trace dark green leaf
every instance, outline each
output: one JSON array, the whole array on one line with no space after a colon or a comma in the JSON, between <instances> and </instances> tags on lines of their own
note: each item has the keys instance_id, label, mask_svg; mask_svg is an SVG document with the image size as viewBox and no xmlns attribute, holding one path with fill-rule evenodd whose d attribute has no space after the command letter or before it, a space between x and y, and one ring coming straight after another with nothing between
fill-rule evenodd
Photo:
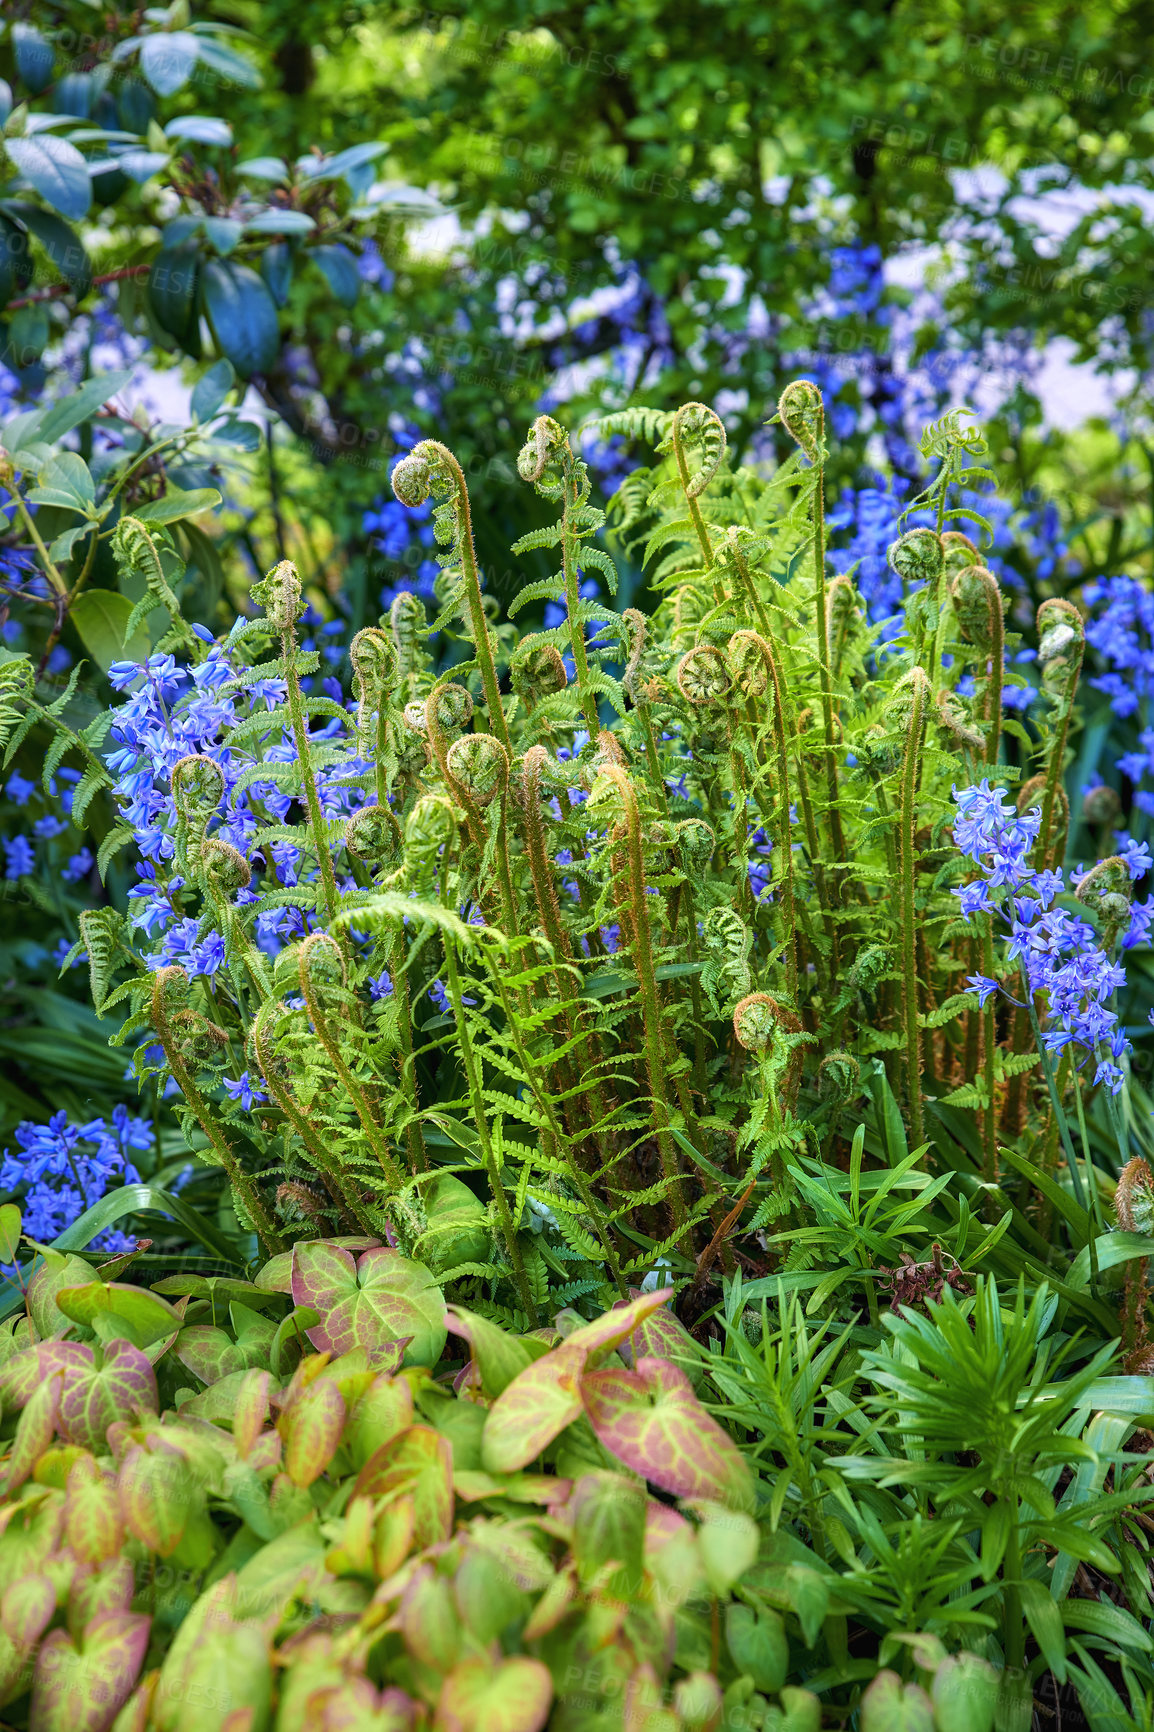
<instances>
[{"instance_id":1,"label":"dark green leaf","mask_svg":"<svg viewBox=\"0 0 1154 1732\"><path fill-rule=\"evenodd\" d=\"M275 306L268 290L257 274L248 267L211 259L203 266L202 288L205 310L217 344L242 378L267 371L275 359L279 344L279 333Z\"/></svg>"}]
</instances>

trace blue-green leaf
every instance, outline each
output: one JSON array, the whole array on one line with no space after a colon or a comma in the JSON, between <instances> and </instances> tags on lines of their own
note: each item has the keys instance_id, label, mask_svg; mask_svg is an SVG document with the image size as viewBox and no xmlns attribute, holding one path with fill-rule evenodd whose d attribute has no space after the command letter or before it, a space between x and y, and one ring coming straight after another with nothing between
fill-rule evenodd
<instances>
[{"instance_id":1,"label":"blue-green leaf","mask_svg":"<svg viewBox=\"0 0 1154 1732\"><path fill-rule=\"evenodd\" d=\"M242 378L267 371L275 359L279 343L276 308L268 289L257 274L248 267L211 259L205 264L202 274L202 288L205 310L217 344Z\"/></svg>"},{"instance_id":2,"label":"blue-green leaf","mask_svg":"<svg viewBox=\"0 0 1154 1732\"><path fill-rule=\"evenodd\" d=\"M37 136L6 139L5 146L9 157L16 169L46 201L67 218L78 221L87 214L91 203L91 186L87 163L75 146L63 139L43 134Z\"/></svg>"},{"instance_id":3,"label":"blue-green leaf","mask_svg":"<svg viewBox=\"0 0 1154 1732\"><path fill-rule=\"evenodd\" d=\"M175 139L185 139L208 145L231 146L233 139L232 127L225 121L216 117L192 115L178 117L164 125L165 136Z\"/></svg>"},{"instance_id":4,"label":"blue-green leaf","mask_svg":"<svg viewBox=\"0 0 1154 1732\"><path fill-rule=\"evenodd\" d=\"M323 272L336 299L345 307L352 307L358 299L361 283L355 258L347 247L339 245L324 245L311 249L309 255Z\"/></svg>"},{"instance_id":5,"label":"blue-green leaf","mask_svg":"<svg viewBox=\"0 0 1154 1732\"><path fill-rule=\"evenodd\" d=\"M205 422L212 418L220 409L235 381L235 375L231 363L226 359L222 359L209 368L194 387L191 398L191 410L196 421Z\"/></svg>"},{"instance_id":6,"label":"blue-green leaf","mask_svg":"<svg viewBox=\"0 0 1154 1732\"><path fill-rule=\"evenodd\" d=\"M194 70L199 54L198 39L186 31L152 33L142 40L140 48L140 69L146 81L159 96L172 95L186 83Z\"/></svg>"}]
</instances>

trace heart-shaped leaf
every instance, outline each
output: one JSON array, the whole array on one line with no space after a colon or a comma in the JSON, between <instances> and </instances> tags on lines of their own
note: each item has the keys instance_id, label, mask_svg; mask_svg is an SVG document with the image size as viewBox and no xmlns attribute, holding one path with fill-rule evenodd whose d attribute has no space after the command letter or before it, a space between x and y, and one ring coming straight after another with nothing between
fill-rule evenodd
<instances>
[{"instance_id":1,"label":"heart-shaped leaf","mask_svg":"<svg viewBox=\"0 0 1154 1732\"><path fill-rule=\"evenodd\" d=\"M34 1571L9 1584L0 1600L0 1624L11 1642L24 1653L31 1653L56 1613L56 1590L52 1579L42 1572Z\"/></svg>"},{"instance_id":2,"label":"heart-shaped leaf","mask_svg":"<svg viewBox=\"0 0 1154 1732\"><path fill-rule=\"evenodd\" d=\"M489 1473L509 1473L524 1467L581 1413L580 1378L591 1356L607 1352L630 1336L639 1323L671 1297L669 1288L641 1296L576 1329L562 1344L518 1374L499 1397L487 1417L482 1448L483 1464Z\"/></svg>"},{"instance_id":3,"label":"heart-shaped leaf","mask_svg":"<svg viewBox=\"0 0 1154 1732\"><path fill-rule=\"evenodd\" d=\"M19 1487L34 1470L39 1459L52 1443L59 1421L65 1372L61 1369L53 1373L31 1394L21 1414L8 1464L7 1489L9 1493Z\"/></svg>"},{"instance_id":4,"label":"heart-shaped leaf","mask_svg":"<svg viewBox=\"0 0 1154 1732\"><path fill-rule=\"evenodd\" d=\"M519 1373L499 1397L487 1416L482 1441L482 1460L486 1471L495 1474L514 1472L528 1464L582 1413L580 1383L588 1353L578 1343L566 1342Z\"/></svg>"},{"instance_id":5,"label":"heart-shaped leaf","mask_svg":"<svg viewBox=\"0 0 1154 1732\"><path fill-rule=\"evenodd\" d=\"M349 1417L343 1440L355 1466L359 1469L365 1465L373 1454L413 1423L413 1397L411 1385L405 1378L379 1374L369 1388L356 1400Z\"/></svg>"},{"instance_id":6,"label":"heart-shaped leaf","mask_svg":"<svg viewBox=\"0 0 1154 1732\"><path fill-rule=\"evenodd\" d=\"M37 1732L106 1732L131 1693L146 1652L151 1621L147 1615L119 1612L96 1617L85 1629L79 1643L61 1629L53 1630L40 1647L33 1686L30 1725Z\"/></svg>"},{"instance_id":7,"label":"heart-shaped leaf","mask_svg":"<svg viewBox=\"0 0 1154 1732\"><path fill-rule=\"evenodd\" d=\"M57 1307L54 1296L60 1288L90 1282L96 1277L91 1265L78 1256L62 1254L54 1251L49 1253L29 1284L27 1295L27 1310L37 1336L42 1341L67 1329L70 1321Z\"/></svg>"},{"instance_id":8,"label":"heart-shaped leaf","mask_svg":"<svg viewBox=\"0 0 1154 1732\"><path fill-rule=\"evenodd\" d=\"M445 1680L439 1695L433 1732L540 1732L549 1714L553 1696L552 1676L542 1662L520 1655L493 1665L488 1659L474 1658L461 1661Z\"/></svg>"},{"instance_id":9,"label":"heart-shaped leaf","mask_svg":"<svg viewBox=\"0 0 1154 1732\"><path fill-rule=\"evenodd\" d=\"M207 1325L192 1325L180 1331L174 1347L174 1354L181 1364L204 1384L211 1385L226 1376L246 1369L246 1359L237 1346L223 1330Z\"/></svg>"},{"instance_id":10,"label":"heart-shaped leaf","mask_svg":"<svg viewBox=\"0 0 1154 1732\"><path fill-rule=\"evenodd\" d=\"M323 1376L312 1383L279 1418L277 1427L284 1441L284 1468L295 1486L306 1487L319 1477L332 1458L340 1440L346 1414L345 1403L335 1382Z\"/></svg>"},{"instance_id":11,"label":"heart-shaped leaf","mask_svg":"<svg viewBox=\"0 0 1154 1732\"><path fill-rule=\"evenodd\" d=\"M447 1337L446 1307L440 1287L424 1267L384 1247L365 1251L356 1262L348 1249L328 1243L298 1244L294 1249L292 1267L292 1296L297 1305L308 1305L319 1313L322 1321L306 1333L316 1349L340 1355L361 1346L369 1355L393 1342L409 1339L403 1363L433 1367L439 1359Z\"/></svg>"},{"instance_id":12,"label":"heart-shaped leaf","mask_svg":"<svg viewBox=\"0 0 1154 1732\"><path fill-rule=\"evenodd\" d=\"M930 1698L922 1688L914 1683L904 1684L894 1671L886 1669L878 1672L863 1694L860 1710L861 1732L934 1732L934 1710Z\"/></svg>"},{"instance_id":13,"label":"heart-shaped leaf","mask_svg":"<svg viewBox=\"0 0 1154 1732\"><path fill-rule=\"evenodd\" d=\"M120 1466L118 1484L121 1514L130 1533L162 1558L171 1556L182 1539L191 1516L203 1498L198 1489L190 1463L183 1452L169 1445L160 1443L150 1448L134 1445L128 1449Z\"/></svg>"},{"instance_id":14,"label":"heart-shaped leaf","mask_svg":"<svg viewBox=\"0 0 1154 1732\"><path fill-rule=\"evenodd\" d=\"M591 1423L601 1443L622 1462L661 1489L679 1498L701 1498L744 1510L753 1506L753 1486L749 1470L738 1447L700 1404L686 1375L668 1361L644 1356L632 1371L610 1367L585 1373L580 1390Z\"/></svg>"},{"instance_id":15,"label":"heart-shaped leaf","mask_svg":"<svg viewBox=\"0 0 1154 1732\"><path fill-rule=\"evenodd\" d=\"M448 1540L452 1530L453 1500L452 1477L452 1452L449 1440L428 1426L414 1425L375 1451L358 1476L353 1494L379 1498L395 1492L409 1494L414 1504L414 1539L418 1548Z\"/></svg>"},{"instance_id":16,"label":"heart-shaped leaf","mask_svg":"<svg viewBox=\"0 0 1154 1732\"><path fill-rule=\"evenodd\" d=\"M122 1525L116 1481L98 1465L91 1455L84 1454L74 1461L68 1472L65 1502L65 1532L69 1546L84 1562L95 1565L118 1554L122 1536Z\"/></svg>"},{"instance_id":17,"label":"heart-shaped leaf","mask_svg":"<svg viewBox=\"0 0 1154 1732\"><path fill-rule=\"evenodd\" d=\"M270 1722L271 1666L267 1637L261 1623L244 1621L236 1616L237 1578L230 1574L202 1593L176 1633L163 1662L148 1723L152 1732L204 1732L207 1706L213 1726L220 1726L231 1712L250 1709L255 1732L263 1732Z\"/></svg>"},{"instance_id":18,"label":"heart-shaped leaf","mask_svg":"<svg viewBox=\"0 0 1154 1732\"><path fill-rule=\"evenodd\" d=\"M66 1377L60 1408L60 1426L67 1440L90 1449L95 1453L103 1453L108 1427L116 1421L133 1422L140 1414L157 1413L157 1385L152 1366L144 1353L127 1341L119 1340L105 1346L100 1367L96 1365L94 1355L89 1366L75 1366Z\"/></svg>"}]
</instances>

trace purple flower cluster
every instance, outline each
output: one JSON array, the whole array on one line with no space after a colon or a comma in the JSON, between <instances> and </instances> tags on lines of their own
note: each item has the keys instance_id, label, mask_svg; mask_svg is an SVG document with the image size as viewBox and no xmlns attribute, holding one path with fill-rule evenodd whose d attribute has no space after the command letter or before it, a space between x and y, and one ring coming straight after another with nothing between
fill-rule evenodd
<instances>
[{"instance_id":1,"label":"purple flower cluster","mask_svg":"<svg viewBox=\"0 0 1154 1732\"><path fill-rule=\"evenodd\" d=\"M52 1241L115 1185L141 1182L131 1156L152 1148L152 1122L131 1115L122 1103L106 1118L97 1118L83 1125L72 1124L64 1110L53 1115L47 1124L21 1123L15 1130L16 1149L4 1151L0 1161L0 1191L20 1196L25 1234L42 1244ZM105 1230L92 1241L93 1249L114 1254L133 1248L135 1241L116 1229Z\"/></svg>"},{"instance_id":2,"label":"purple flower cluster","mask_svg":"<svg viewBox=\"0 0 1154 1732\"><path fill-rule=\"evenodd\" d=\"M1100 579L1085 586L1083 597L1091 612L1085 627L1086 642L1105 662L1108 671L1091 679L1092 686L1108 695L1115 714L1123 719L1136 715L1140 706L1154 694L1154 594L1138 580L1124 575ZM1150 760L1154 758L1154 733L1147 731L1142 737L1143 754L1135 756L1136 771L1121 765L1134 782L1151 767ZM1146 794L1142 810L1154 812L1154 795Z\"/></svg>"},{"instance_id":3,"label":"purple flower cluster","mask_svg":"<svg viewBox=\"0 0 1154 1732\"><path fill-rule=\"evenodd\" d=\"M270 955L312 928L307 906L274 907L251 913L263 890L289 890L316 877L317 868L290 839L254 847L257 831L287 821L293 804L293 794L271 779L243 780L256 764L283 765L297 762L295 740L279 720L239 750L227 740L236 723L274 711L285 700L285 683L276 678L246 679L243 667L203 628L196 628L206 651L193 666L179 666L171 655L152 655L145 664L115 663L110 674L113 685L130 696L115 712L107 761L115 777L115 795L138 850L137 881L129 892L133 927L151 939L149 967L180 964L193 976L215 976L226 962L224 937L189 897L184 878L175 866L176 813L171 784L173 766L188 754L205 754L221 767L225 790L212 834L244 854L254 869L250 884L236 892L234 906L253 921L257 943ZM365 804L368 763L360 756L352 714L346 722L335 716L309 735L324 761L316 782L326 818L337 819ZM322 666L338 664L344 653L325 626L304 648L318 650ZM334 701L342 698L339 682L325 675L320 686Z\"/></svg>"},{"instance_id":4,"label":"purple flower cluster","mask_svg":"<svg viewBox=\"0 0 1154 1732\"><path fill-rule=\"evenodd\" d=\"M1087 920L1056 905L1065 885L1061 871L1035 870L1028 858L1040 831L1041 808L1023 814L984 778L979 785L953 791L958 813L953 832L957 848L980 867L983 876L955 890L964 918L985 912L998 915L1008 928L1006 959L1017 963L1030 996L1044 994L1048 1007L1042 1032L1043 1046L1051 1052L1070 1046L1081 1046L1096 1059L1096 1080L1117 1095L1125 1079L1119 1061L1129 1048L1111 1001L1125 981L1125 971L1100 946L1096 932ZM982 1004L1001 987L998 980L977 974L967 980Z\"/></svg>"}]
</instances>

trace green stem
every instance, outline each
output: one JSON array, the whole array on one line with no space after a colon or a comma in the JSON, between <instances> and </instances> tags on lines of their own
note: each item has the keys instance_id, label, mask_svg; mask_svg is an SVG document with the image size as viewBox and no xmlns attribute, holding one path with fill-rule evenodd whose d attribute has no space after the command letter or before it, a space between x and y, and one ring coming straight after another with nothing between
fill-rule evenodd
<instances>
[{"instance_id":1,"label":"green stem","mask_svg":"<svg viewBox=\"0 0 1154 1732\"><path fill-rule=\"evenodd\" d=\"M899 863L901 910L903 984L903 1014L906 1038L906 1074L912 1141L918 1147L925 1141L919 1070L918 982L916 959L917 936L915 900L915 811L921 753L930 683L923 670L917 666L911 673L912 709L908 727L902 773L899 827Z\"/></svg>"},{"instance_id":2,"label":"green stem","mask_svg":"<svg viewBox=\"0 0 1154 1732\"><path fill-rule=\"evenodd\" d=\"M327 825L321 805L311 759L311 751L306 710L297 672L297 647L294 626L290 624L281 634L284 675L293 733L301 774L302 789L318 859L318 864L326 913L330 922L336 919L340 901L327 834Z\"/></svg>"},{"instance_id":3,"label":"green stem","mask_svg":"<svg viewBox=\"0 0 1154 1732\"><path fill-rule=\"evenodd\" d=\"M666 1088L667 1065L665 1034L659 989L655 974L639 810L634 789L628 775L619 765L607 764L602 772L613 781L621 797L624 810L628 852L627 882L624 887L625 914L632 936L634 960L641 994L644 1048L652 1105L652 1119L676 1229L681 1233L686 1223L686 1210L675 1146L669 1129L671 1114Z\"/></svg>"},{"instance_id":4,"label":"green stem","mask_svg":"<svg viewBox=\"0 0 1154 1732\"><path fill-rule=\"evenodd\" d=\"M1089 1209L1074 1149L1067 1119L1059 1097L1050 1055L1042 1040L1042 1033L1032 995L1027 982L1025 986L1027 1011L1039 1053L1041 1065L1047 1085L1052 1108L1070 1173L1073 1187L1077 1201L1084 1210Z\"/></svg>"}]
</instances>

